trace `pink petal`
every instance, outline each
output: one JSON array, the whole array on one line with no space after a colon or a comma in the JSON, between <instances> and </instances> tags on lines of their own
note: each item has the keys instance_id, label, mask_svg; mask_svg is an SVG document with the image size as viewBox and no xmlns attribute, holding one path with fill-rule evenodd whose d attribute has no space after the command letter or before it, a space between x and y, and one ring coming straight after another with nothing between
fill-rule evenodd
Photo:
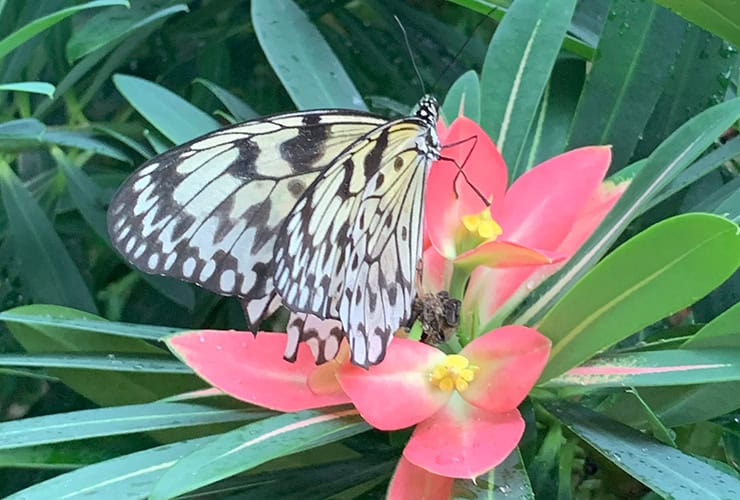
<instances>
[{"instance_id":1,"label":"pink petal","mask_svg":"<svg viewBox=\"0 0 740 500\"><path fill-rule=\"evenodd\" d=\"M350 399L339 388L333 393L316 394L309 389L307 380L316 368L309 347L301 343L298 349L298 357L295 363L286 362L282 357L286 342L286 334L261 331L256 337L251 332L204 330L183 333L167 338L170 349L207 382L236 398L261 406L280 411L289 412L345 403Z\"/></svg>"},{"instance_id":2,"label":"pink petal","mask_svg":"<svg viewBox=\"0 0 740 500\"><path fill-rule=\"evenodd\" d=\"M425 206L425 222L431 242L443 256L452 259L455 254L454 240L456 231L461 225L461 219L463 215L480 213L486 206L486 202L492 199L494 204L503 202L507 181L507 168L500 153L485 132L473 121L464 117L458 117L442 138L443 147L467 139L472 140L442 150L442 156L447 159L436 161L431 167L426 187ZM462 168L465 176L461 175L456 163Z\"/></svg>"},{"instance_id":3,"label":"pink petal","mask_svg":"<svg viewBox=\"0 0 740 500\"><path fill-rule=\"evenodd\" d=\"M366 369L348 363L341 366L337 375L341 386L366 421L380 430L395 430L411 426L435 413L448 400L450 393L441 391L430 384L429 375L434 366L444 360L445 354L435 348L423 343L402 338L395 338L382 363Z\"/></svg>"},{"instance_id":4,"label":"pink petal","mask_svg":"<svg viewBox=\"0 0 740 500\"><path fill-rule=\"evenodd\" d=\"M414 465L401 456L391 481L387 496L387 500L406 500L411 498L421 500L448 500L451 493L454 479L450 477L446 477L434 474Z\"/></svg>"},{"instance_id":5,"label":"pink petal","mask_svg":"<svg viewBox=\"0 0 740 500\"><path fill-rule=\"evenodd\" d=\"M611 157L611 149L606 146L580 148L557 156L535 167L516 180L507 193L501 211L497 213L496 207L492 207L492 215L503 228L503 238L527 246L555 250L569 232L580 211L596 189L606 173Z\"/></svg>"},{"instance_id":6,"label":"pink petal","mask_svg":"<svg viewBox=\"0 0 740 500\"><path fill-rule=\"evenodd\" d=\"M403 452L405 458L413 464L437 475L460 478L473 478L489 470L502 462L517 445L523 433L525 425L520 413L516 410L504 413L492 413L469 405L454 396L450 403L432 417L417 426Z\"/></svg>"},{"instance_id":7,"label":"pink petal","mask_svg":"<svg viewBox=\"0 0 740 500\"><path fill-rule=\"evenodd\" d=\"M515 409L527 395L539 377L548 359L551 344L550 340L532 328L516 325L507 325L482 335L468 344L460 353L468 358L472 365L478 366L479 370L476 374L468 389L461 393L462 398L473 405L491 412L505 412Z\"/></svg>"},{"instance_id":8,"label":"pink petal","mask_svg":"<svg viewBox=\"0 0 740 500\"><path fill-rule=\"evenodd\" d=\"M455 265L471 269L478 266L491 267L510 267L527 266L549 264L560 260L564 257L557 253L531 248L507 241L496 240L484 243L458 256L455 260Z\"/></svg>"},{"instance_id":9,"label":"pink petal","mask_svg":"<svg viewBox=\"0 0 740 500\"><path fill-rule=\"evenodd\" d=\"M593 232L629 185L628 181L617 184L605 180L594 192L578 214L569 233L556 249L560 254L566 256L565 260L552 264L533 267L499 268L495 269L477 268L472 275L463 302L463 310L477 312L477 316L484 322L491 318L500 307L510 300L517 303L544 280L563 266Z\"/></svg>"},{"instance_id":10,"label":"pink petal","mask_svg":"<svg viewBox=\"0 0 740 500\"><path fill-rule=\"evenodd\" d=\"M422 287L424 291L435 293L448 288L448 284L452 269L452 261L446 259L437 252L435 248L431 247L424 251L423 256Z\"/></svg>"}]
</instances>

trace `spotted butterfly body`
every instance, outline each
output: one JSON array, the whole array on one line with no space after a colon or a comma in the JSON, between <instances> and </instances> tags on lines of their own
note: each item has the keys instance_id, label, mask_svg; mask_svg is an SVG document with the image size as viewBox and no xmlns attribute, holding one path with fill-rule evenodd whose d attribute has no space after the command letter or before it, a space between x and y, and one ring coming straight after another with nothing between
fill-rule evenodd
<instances>
[{"instance_id":1,"label":"spotted butterfly body","mask_svg":"<svg viewBox=\"0 0 740 500\"><path fill-rule=\"evenodd\" d=\"M171 276L198 284L219 294L238 296L253 327L282 304L293 314L289 323L286 358L294 360L299 340L308 342L319 362L334 358L344 331L349 339L353 363L366 367L381 362L394 331L408 319L415 292L416 262L421 258L423 197L426 175L432 162L440 157L440 145L435 129L438 107L433 97L423 97L416 115L391 121L368 113L344 110L321 110L283 114L234 125L200 137L149 160L126 180L109 204L108 227L113 244L128 261L145 272Z\"/></svg>"}]
</instances>

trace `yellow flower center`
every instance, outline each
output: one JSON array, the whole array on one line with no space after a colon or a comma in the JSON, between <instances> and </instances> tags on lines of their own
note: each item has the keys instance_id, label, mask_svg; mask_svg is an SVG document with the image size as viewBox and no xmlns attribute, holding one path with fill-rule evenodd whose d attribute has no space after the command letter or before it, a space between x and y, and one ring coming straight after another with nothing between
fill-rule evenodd
<instances>
[{"instance_id":1,"label":"yellow flower center","mask_svg":"<svg viewBox=\"0 0 740 500\"><path fill-rule=\"evenodd\" d=\"M480 213L465 215L462 218L462 222L465 228L475 237L480 238L485 241L495 240L503 231L501 227L491 216L490 210L487 206Z\"/></svg>"},{"instance_id":2,"label":"yellow flower center","mask_svg":"<svg viewBox=\"0 0 740 500\"><path fill-rule=\"evenodd\" d=\"M457 354L451 354L446 356L444 361L433 368L430 374L430 382L435 386L444 391L449 392L455 389L460 392L465 391L468 387L470 382L475 378L475 374L479 368L470 364L469 360L464 356Z\"/></svg>"}]
</instances>

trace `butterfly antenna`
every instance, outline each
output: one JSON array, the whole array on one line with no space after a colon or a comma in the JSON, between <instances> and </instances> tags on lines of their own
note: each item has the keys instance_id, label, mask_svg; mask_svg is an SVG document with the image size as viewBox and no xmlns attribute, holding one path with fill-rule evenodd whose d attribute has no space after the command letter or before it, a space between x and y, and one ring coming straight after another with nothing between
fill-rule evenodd
<instances>
[{"instance_id":1,"label":"butterfly antenna","mask_svg":"<svg viewBox=\"0 0 740 500\"><path fill-rule=\"evenodd\" d=\"M490 10L489 10L481 20L476 24L471 33L471 35L465 42L458 50L453 57L444 68L443 70L434 82L432 86L432 92L434 90L442 78L449 70L465 49L473 38L472 34L474 34L483 23L490 17L492 13L499 9L495 6Z\"/></svg>"},{"instance_id":2,"label":"butterfly antenna","mask_svg":"<svg viewBox=\"0 0 740 500\"><path fill-rule=\"evenodd\" d=\"M427 94L424 83L417 65L412 51L410 45L406 29L405 28L397 15L394 15L394 18L398 24L400 28L403 35L408 52L414 69L417 77L420 83L421 88L423 93Z\"/></svg>"},{"instance_id":3,"label":"butterfly antenna","mask_svg":"<svg viewBox=\"0 0 740 500\"><path fill-rule=\"evenodd\" d=\"M457 180L461 175L465 181L476 195L481 199L486 206L490 206L491 202L486 197L468 177L464 169L464 168L477 144L478 138L476 135L442 146L443 149L460 145L472 141L473 143L462 163L458 163L455 158L440 155L439 160L448 161L454 164L458 171L453 181L453 192L458 199L460 195L457 190Z\"/></svg>"}]
</instances>

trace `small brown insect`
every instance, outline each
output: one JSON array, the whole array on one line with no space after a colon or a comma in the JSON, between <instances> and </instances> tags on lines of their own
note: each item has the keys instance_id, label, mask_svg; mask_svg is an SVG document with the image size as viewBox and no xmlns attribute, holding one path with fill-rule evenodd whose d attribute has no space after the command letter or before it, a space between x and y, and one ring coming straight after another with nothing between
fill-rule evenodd
<instances>
[{"instance_id":1,"label":"small brown insect","mask_svg":"<svg viewBox=\"0 0 740 500\"><path fill-rule=\"evenodd\" d=\"M450 298L448 291L441 291L436 294L430 293L416 296L412 305L411 317L408 324L410 328L417 319L421 322L422 330L422 341L432 345L443 343L449 340L454 334L459 323L459 318L461 303L458 299Z\"/></svg>"}]
</instances>

